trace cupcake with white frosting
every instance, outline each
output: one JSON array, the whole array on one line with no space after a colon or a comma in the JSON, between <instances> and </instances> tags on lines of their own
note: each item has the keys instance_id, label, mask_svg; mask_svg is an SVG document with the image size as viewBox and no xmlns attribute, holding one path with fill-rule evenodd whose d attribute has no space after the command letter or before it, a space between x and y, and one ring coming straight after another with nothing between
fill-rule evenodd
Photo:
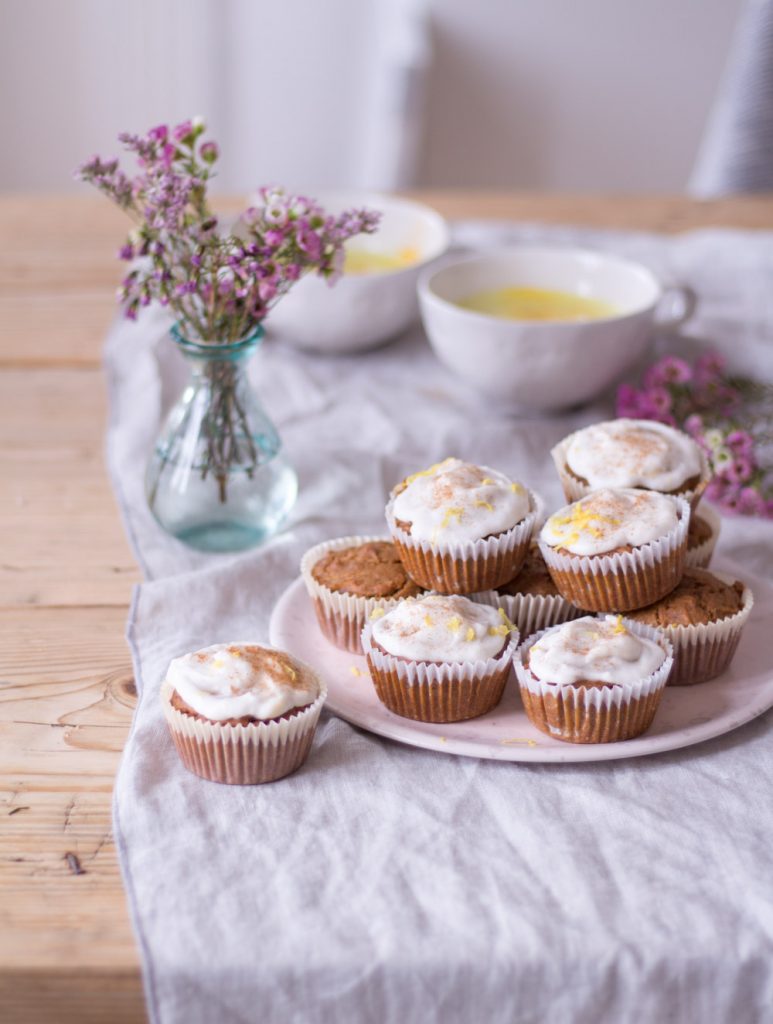
<instances>
[{"instance_id":1,"label":"cupcake with white frosting","mask_svg":"<svg viewBox=\"0 0 773 1024\"><path fill-rule=\"evenodd\" d=\"M577 743L606 743L630 739L645 732L651 724L661 698L673 661L671 645L661 631L616 616L594 617L587 616L540 632L526 640L519 650L515 666L525 710L532 723L543 732L559 740Z\"/></svg>"},{"instance_id":2,"label":"cupcake with white frosting","mask_svg":"<svg viewBox=\"0 0 773 1024\"><path fill-rule=\"evenodd\" d=\"M274 781L296 770L306 760L327 691L316 673L308 666L280 650L252 643L216 644L174 659L170 664L161 691L164 713L173 739L186 769L210 781L234 784L254 784Z\"/></svg>"},{"instance_id":3,"label":"cupcake with white frosting","mask_svg":"<svg viewBox=\"0 0 773 1024\"><path fill-rule=\"evenodd\" d=\"M512 658L518 642L518 632L501 609L474 603L463 596L429 595L423 598L407 600L365 625L362 642L378 697L393 712L403 717L426 722L453 722L477 717L486 713L498 704L510 672Z\"/></svg>"},{"instance_id":4,"label":"cupcake with white frosting","mask_svg":"<svg viewBox=\"0 0 773 1024\"><path fill-rule=\"evenodd\" d=\"M591 425L571 434L552 449L551 454L559 474L567 501L575 501L592 491L603 488L641 488L684 497L694 509L712 477L706 454L688 434L656 421L621 418Z\"/></svg>"},{"instance_id":5,"label":"cupcake with white frosting","mask_svg":"<svg viewBox=\"0 0 773 1024\"><path fill-rule=\"evenodd\" d=\"M587 611L622 612L642 607L658 600L675 588L683 575L691 506L682 498L631 488L599 490L561 509L548 518L540 534L540 548L559 593L572 604Z\"/></svg>"},{"instance_id":6,"label":"cupcake with white frosting","mask_svg":"<svg viewBox=\"0 0 773 1024\"><path fill-rule=\"evenodd\" d=\"M446 594L464 594L491 589L513 578L524 562L541 507L540 499L522 484L493 469L451 458L411 475L394 489L386 509L386 516L392 538L411 578L424 588Z\"/></svg>"}]
</instances>

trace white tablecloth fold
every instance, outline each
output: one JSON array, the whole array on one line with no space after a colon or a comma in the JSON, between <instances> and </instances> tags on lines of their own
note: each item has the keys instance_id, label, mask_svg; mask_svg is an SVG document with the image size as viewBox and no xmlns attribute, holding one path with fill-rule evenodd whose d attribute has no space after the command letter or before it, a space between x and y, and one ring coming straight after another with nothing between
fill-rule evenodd
<instances>
[{"instance_id":1,"label":"white tablecloth fold","mask_svg":"<svg viewBox=\"0 0 773 1024\"><path fill-rule=\"evenodd\" d=\"M547 450L571 429L611 413L609 402L564 417L519 419L478 399L437 364L419 329L374 354L334 359L305 355L270 337L254 364L255 383L300 475L301 494L287 530L261 550L230 558L198 555L162 534L146 510L141 476L163 410L173 401L185 377L182 362L164 337L167 323L153 311L134 324L118 322L107 339L106 366L112 398L107 457L127 530L149 582L137 587L128 627L140 700L115 787L115 829L154 1024L373 1022L596 1024L603 1022L759 1022L773 1007L772 715L697 748L646 759L577 766L530 766L470 760L410 749L373 737L325 713L308 763L298 774L268 787L238 788L208 784L184 772L167 736L156 695L171 657L218 640L266 637L271 605L296 574L301 552L317 541L352 531L381 530L387 489L405 473L451 453L500 468L542 492L550 508L561 500ZM773 377L773 235L710 230L676 237L470 222L456 226L457 243L472 246L527 240L577 241L645 260L662 278L692 285L702 298L691 332L729 352L738 368ZM726 519L720 549L762 576L773 576L773 523Z\"/></svg>"}]
</instances>

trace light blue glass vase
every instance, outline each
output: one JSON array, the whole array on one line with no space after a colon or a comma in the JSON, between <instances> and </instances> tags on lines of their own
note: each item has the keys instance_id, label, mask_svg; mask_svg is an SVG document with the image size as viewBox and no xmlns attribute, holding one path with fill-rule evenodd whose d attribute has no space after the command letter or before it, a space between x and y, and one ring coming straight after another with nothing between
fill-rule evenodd
<instances>
[{"instance_id":1,"label":"light blue glass vase","mask_svg":"<svg viewBox=\"0 0 773 1024\"><path fill-rule=\"evenodd\" d=\"M146 472L146 496L153 515L167 532L191 547L208 552L234 552L256 546L277 531L296 500L298 486L295 472L280 456L281 441L247 379L246 366L265 333L260 325L240 341L226 344L208 344L184 338L177 324L170 333L191 368L190 382L170 412L158 438Z\"/></svg>"}]
</instances>

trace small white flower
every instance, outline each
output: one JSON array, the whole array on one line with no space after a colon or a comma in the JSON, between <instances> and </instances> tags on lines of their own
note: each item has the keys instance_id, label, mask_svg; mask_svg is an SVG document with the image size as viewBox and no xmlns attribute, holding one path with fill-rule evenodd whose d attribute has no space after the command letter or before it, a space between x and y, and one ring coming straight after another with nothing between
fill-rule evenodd
<instances>
[{"instance_id":1,"label":"small white flower","mask_svg":"<svg viewBox=\"0 0 773 1024\"><path fill-rule=\"evenodd\" d=\"M716 452L716 450L723 446L724 436L720 430L716 429L711 429L705 432L704 437L705 442Z\"/></svg>"},{"instance_id":2,"label":"small white flower","mask_svg":"<svg viewBox=\"0 0 773 1024\"><path fill-rule=\"evenodd\" d=\"M731 452L726 446L721 445L713 449L712 454L712 460L715 468L721 469L731 464L734 460L733 454Z\"/></svg>"}]
</instances>

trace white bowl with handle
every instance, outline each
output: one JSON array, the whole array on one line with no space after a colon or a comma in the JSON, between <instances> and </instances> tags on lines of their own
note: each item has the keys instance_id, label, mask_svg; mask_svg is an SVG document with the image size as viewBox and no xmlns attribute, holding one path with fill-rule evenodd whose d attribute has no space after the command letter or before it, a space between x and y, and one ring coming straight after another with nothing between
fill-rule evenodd
<instances>
[{"instance_id":1,"label":"white bowl with handle","mask_svg":"<svg viewBox=\"0 0 773 1024\"><path fill-rule=\"evenodd\" d=\"M692 314L696 300L688 288L664 288L646 266L594 250L561 247L521 246L456 259L422 273L418 287L422 321L437 358L479 392L525 411L554 411L577 405L594 398L634 366L648 345L654 327L674 330ZM458 303L479 292L507 287L524 287L563 292L601 301L614 307L615 315L587 320L510 320L462 308Z\"/></svg>"},{"instance_id":2,"label":"white bowl with handle","mask_svg":"<svg viewBox=\"0 0 773 1024\"><path fill-rule=\"evenodd\" d=\"M375 234L356 236L347 245L359 251L388 254L410 251L416 259L397 269L344 275L332 286L314 274L307 274L279 301L267 320L267 326L301 348L322 353L352 353L369 349L398 335L418 319L417 282L420 274L429 264L447 251L450 238L448 224L436 211L423 204L396 196L355 192L319 193L315 196L327 213L336 214L353 207L368 207L381 211L383 217Z\"/></svg>"}]
</instances>

